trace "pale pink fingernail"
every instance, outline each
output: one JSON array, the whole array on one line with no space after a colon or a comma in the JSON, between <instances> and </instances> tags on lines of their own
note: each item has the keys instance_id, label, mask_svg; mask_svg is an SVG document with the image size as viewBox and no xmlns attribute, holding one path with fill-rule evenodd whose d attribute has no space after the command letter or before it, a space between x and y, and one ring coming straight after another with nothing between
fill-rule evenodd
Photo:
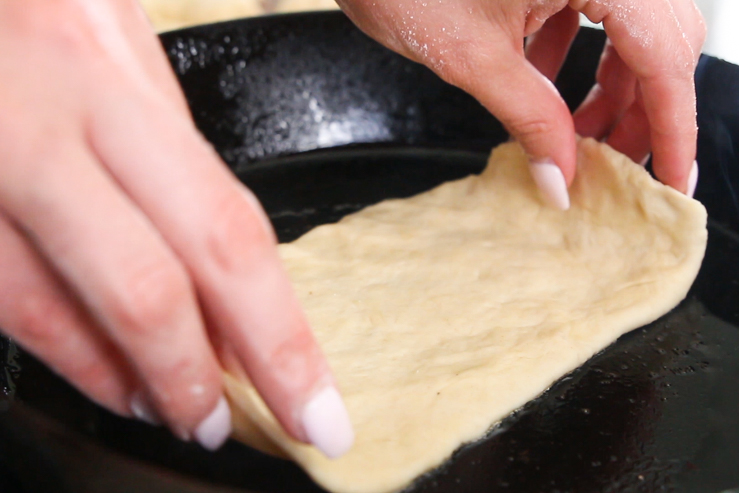
<instances>
[{"instance_id":1,"label":"pale pink fingernail","mask_svg":"<svg viewBox=\"0 0 739 493\"><path fill-rule=\"evenodd\" d=\"M530 164L531 173L542 196L551 206L563 211L568 210L570 206L570 201L565 178L559 167L552 161L548 160L532 161Z\"/></svg>"},{"instance_id":2,"label":"pale pink fingernail","mask_svg":"<svg viewBox=\"0 0 739 493\"><path fill-rule=\"evenodd\" d=\"M354 442L354 432L344 403L338 391L332 386L324 389L315 395L305 406L302 413L302 423L309 442L329 458L337 458L345 454L352 446Z\"/></svg>"},{"instance_id":3,"label":"pale pink fingernail","mask_svg":"<svg viewBox=\"0 0 739 493\"><path fill-rule=\"evenodd\" d=\"M222 396L219 400L216 406L209 416L204 419L198 426L194 432L194 437L197 442L207 450L213 451L219 448L228 438L232 430L230 409L226 399Z\"/></svg>"},{"instance_id":4,"label":"pale pink fingernail","mask_svg":"<svg viewBox=\"0 0 739 493\"><path fill-rule=\"evenodd\" d=\"M130 408L135 417L140 420L153 426L159 426L162 424L157 414L151 406L147 398L140 392L138 392L131 398Z\"/></svg>"},{"instance_id":5,"label":"pale pink fingernail","mask_svg":"<svg viewBox=\"0 0 739 493\"><path fill-rule=\"evenodd\" d=\"M694 196L698 181L699 175L699 171L697 161L694 161L689 174L688 181L687 192L687 196L693 198Z\"/></svg>"}]
</instances>

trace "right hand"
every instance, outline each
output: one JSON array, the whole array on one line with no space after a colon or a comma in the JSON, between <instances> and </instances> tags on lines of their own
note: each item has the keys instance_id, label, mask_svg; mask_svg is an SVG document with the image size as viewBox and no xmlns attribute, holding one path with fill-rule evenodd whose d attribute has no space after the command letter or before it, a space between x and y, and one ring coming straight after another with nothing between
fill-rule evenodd
<instances>
[{"instance_id":1,"label":"right hand","mask_svg":"<svg viewBox=\"0 0 739 493\"><path fill-rule=\"evenodd\" d=\"M0 328L91 398L119 415L165 422L183 440L195 439L208 448L217 448L230 434L230 412L223 396L222 367L250 379L287 432L298 440L315 444L329 455L340 455L351 445L352 429L330 371L302 313L277 254L275 234L257 200L233 176L195 128L183 96L161 48L136 0L0 0L0 294Z\"/></svg>"},{"instance_id":2,"label":"right hand","mask_svg":"<svg viewBox=\"0 0 739 493\"><path fill-rule=\"evenodd\" d=\"M655 174L663 183L688 194L697 179L696 150L696 102L693 76L705 35L704 21L692 0L402 0L378 2L374 0L336 0L361 29L391 49L434 70L441 78L467 91L500 120L523 147L530 159L532 172L544 196L558 209L569 208L568 188L576 173L576 133L604 140L639 163L652 150ZM579 28L579 12L603 26L610 40L600 66L597 85L581 108L573 116L553 84ZM530 36L528 44L524 50L524 39Z\"/></svg>"}]
</instances>

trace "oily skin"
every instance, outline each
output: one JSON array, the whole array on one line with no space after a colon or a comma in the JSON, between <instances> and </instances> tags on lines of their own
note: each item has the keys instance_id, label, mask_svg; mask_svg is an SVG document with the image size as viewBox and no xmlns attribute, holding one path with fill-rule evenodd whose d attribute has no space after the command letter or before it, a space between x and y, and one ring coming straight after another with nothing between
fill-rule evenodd
<instances>
[{"instance_id":1,"label":"oily skin","mask_svg":"<svg viewBox=\"0 0 739 493\"><path fill-rule=\"evenodd\" d=\"M288 433L298 440L308 440L299 416L307 401L335 382L301 310L277 254L275 236L259 203L230 173L195 128L180 89L153 32L136 0L0 0L0 209L0 327L94 401L123 416L133 416L132 402L188 440L222 397L222 370L249 378ZM705 33L702 20L691 0L572 0L402 0L398 2L343 0L341 5L360 27L389 47L432 68L446 80L474 94L522 143L532 159L552 158L570 184L575 172L575 132L604 139L638 161L651 149L658 178L683 192L695 153L695 99L692 74ZM606 47L596 86L573 118L549 80L555 78L577 28L575 9L604 24L612 43ZM526 51L522 40L533 33Z\"/></svg>"}]
</instances>

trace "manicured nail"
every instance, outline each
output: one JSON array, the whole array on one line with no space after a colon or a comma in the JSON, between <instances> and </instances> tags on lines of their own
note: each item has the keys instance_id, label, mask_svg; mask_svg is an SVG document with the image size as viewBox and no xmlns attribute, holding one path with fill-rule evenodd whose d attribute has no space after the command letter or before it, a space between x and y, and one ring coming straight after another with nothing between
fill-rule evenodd
<instances>
[{"instance_id":1,"label":"manicured nail","mask_svg":"<svg viewBox=\"0 0 739 493\"><path fill-rule=\"evenodd\" d=\"M568 210L570 206L570 201L567 188L566 181L559 167L555 165L553 161L550 160L532 161L530 167L531 173L537 186L543 197L550 205L560 210Z\"/></svg>"},{"instance_id":2,"label":"manicured nail","mask_svg":"<svg viewBox=\"0 0 739 493\"><path fill-rule=\"evenodd\" d=\"M354 441L354 433L347 410L339 393L334 387L327 387L314 396L303 409L302 416L303 426L309 441L325 455L332 459L342 456L350 449Z\"/></svg>"},{"instance_id":3,"label":"manicured nail","mask_svg":"<svg viewBox=\"0 0 739 493\"><path fill-rule=\"evenodd\" d=\"M157 414L153 409L144 395L140 392L132 396L130 407L131 411L137 419L153 426L159 426L162 424Z\"/></svg>"},{"instance_id":4,"label":"manicured nail","mask_svg":"<svg viewBox=\"0 0 739 493\"><path fill-rule=\"evenodd\" d=\"M693 198L694 196L697 185L699 174L698 165L695 160L690 171L688 179L687 196Z\"/></svg>"},{"instance_id":5,"label":"manicured nail","mask_svg":"<svg viewBox=\"0 0 739 493\"><path fill-rule=\"evenodd\" d=\"M209 416L204 419L198 426L194 432L194 437L197 442L207 450L213 451L221 447L228 438L232 430L230 409L226 399L222 396L219 400L216 406Z\"/></svg>"}]
</instances>

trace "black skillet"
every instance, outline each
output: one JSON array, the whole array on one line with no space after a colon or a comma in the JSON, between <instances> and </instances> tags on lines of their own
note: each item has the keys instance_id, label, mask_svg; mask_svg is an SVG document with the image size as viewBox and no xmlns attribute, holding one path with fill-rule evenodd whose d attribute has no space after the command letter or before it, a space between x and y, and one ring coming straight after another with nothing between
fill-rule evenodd
<instances>
[{"instance_id":1,"label":"black skillet","mask_svg":"<svg viewBox=\"0 0 739 493\"><path fill-rule=\"evenodd\" d=\"M664 491L717 492L739 486L739 164L739 68L710 57L703 57L698 70L701 181L696 196L707 205L711 218L708 251L702 269L686 301L660 320L625 336L495 428L486 439L458 451L446 465L416 482L410 492L529 492ZM345 214L384 198L412 195L443 181L480 170L490 148L506 139L502 126L469 97L439 80L427 70L380 47L355 29L340 13L272 17L201 27L163 35L162 40L185 90L198 125L236 174L260 196L282 240L291 240L317 224L334 221ZM0 348L0 493L51 492L273 492L300 493L321 491L297 467L231 442L214 455L174 439L166 431L115 417L88 402L32 358L2 339ZM579 35L557 85L573 108L589 89L604 38L601 32L586 30Z\"/></svg>"}]
</instances>

